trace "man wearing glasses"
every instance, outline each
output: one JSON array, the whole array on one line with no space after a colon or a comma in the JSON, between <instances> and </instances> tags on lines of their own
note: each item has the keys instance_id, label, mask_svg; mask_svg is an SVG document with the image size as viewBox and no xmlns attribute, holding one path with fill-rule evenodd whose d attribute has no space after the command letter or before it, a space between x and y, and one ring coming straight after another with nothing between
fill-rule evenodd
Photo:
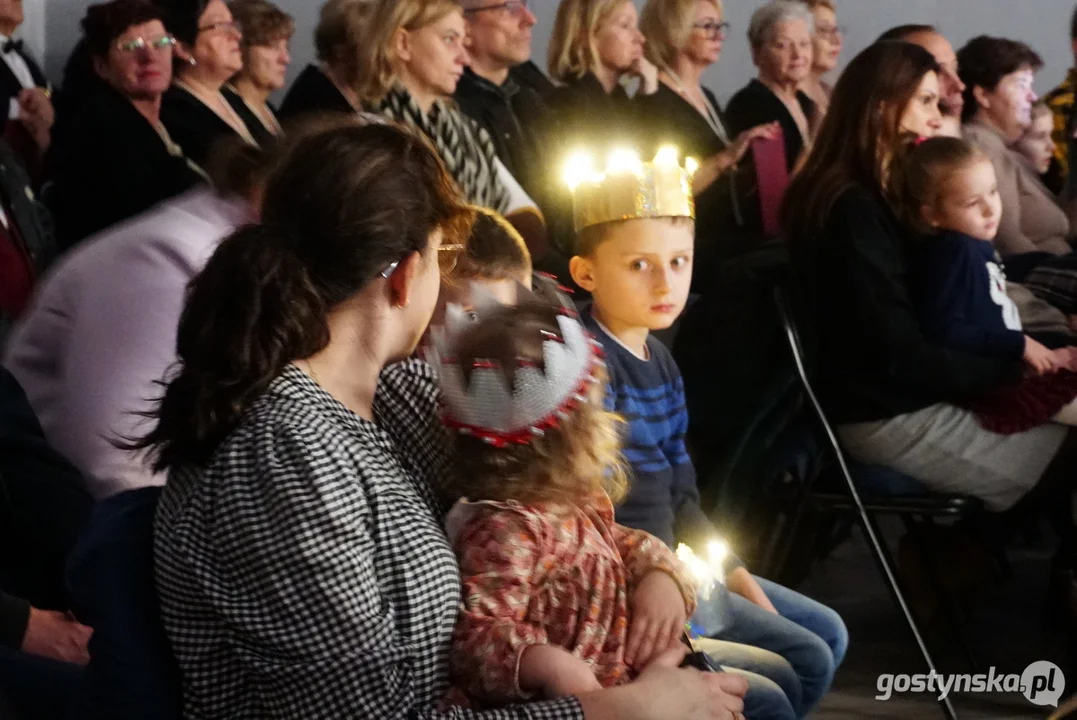
<instances>
[{"instance_id":1,"label":"man wearing glasses","mask_svg":"<svg viewBox=\"0 0 1077 720\"><path fill-rule=\"evenodd\" d=\"M528 7L528 0L463 0L468 29L468 46L470 64L459 82L454 96L463 111L487 131L492 139L499 159L542 209L548 234L554 247L560 247L572 235L571 219L563 210L564 204L559 202L559 190L551 181L548 162L543 156L543 132L549 121L549 110L542 96L555 86L530 60L532 31L537 19ZM567 261L552 251L546 259L536 259L537 268L568 282Z\"/></svg>"},{"instance_id":2,"label":"man wearing glasses","mask_svg":"<svg viewBox=\"0 0 1077 720\"><path fill-rule=\"evenodd\" d=\"M468 49L471 61L457 87L455 98L465 113L474 119L491 135L499 158L513 176L519 180L529 195L541 204L543 193L538 181L539 147L534 131L546 111L540 95L532 89L521 85L510 72L513 68L529 61L531 54L532 29L537 21L524 0L464 0L465 15L468 25Z\"/></svg>"}]
</instances>

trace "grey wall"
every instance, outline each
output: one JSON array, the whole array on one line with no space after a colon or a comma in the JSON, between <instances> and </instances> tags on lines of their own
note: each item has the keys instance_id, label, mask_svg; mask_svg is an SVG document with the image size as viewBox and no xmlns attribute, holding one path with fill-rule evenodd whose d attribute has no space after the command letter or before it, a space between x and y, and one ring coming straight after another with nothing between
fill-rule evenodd
<instances>
[{"instance_id":1,"label":"grey wall","mask_svg":"<svg viewBox=\"0 0 1077 720\"><path fill-rule=\"evenodd\" d=\"M1002 35L1027 42L1042 54L1047 64L1038 79L1038 87L1043 92L1058 83L1072 63L1068 37L1070 16L1075 0L839 0L840 22L850 28L845 58L849 58L869 44L884 30L894 25L912 22L930 23L939 26L957 47L973 36L980 34ZM720 62L708 72L706 83L724 100L754 75L744 34L752 11L762 0L725 0L727 20L732 23L733 29ZM45 4L44 40L47 69L58 80L64 59L78 36L78 25L89 0L26 0L28 16L40 15L40 5ZM293 47L293 77L313 55L312 35L320 0L277 0L277 4L295 16L297 31ZM535 57L544 67L545 51L557 6L556 0L530 0L539 22L535 30ZM40 33L28 21L27 31Z\"/></svg>"}]
</instances>

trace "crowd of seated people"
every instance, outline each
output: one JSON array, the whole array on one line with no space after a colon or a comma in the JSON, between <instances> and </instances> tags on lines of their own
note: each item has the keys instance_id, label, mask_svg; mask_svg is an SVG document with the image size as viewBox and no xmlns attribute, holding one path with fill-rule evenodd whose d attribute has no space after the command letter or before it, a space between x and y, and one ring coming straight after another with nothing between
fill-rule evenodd
<instances>
[{"instance_id":1,"label":"crowd of seated people","mask_svg":"<svg viewBox=\"0 0 1077 720\"><path fill-rule=\"evenodd\" d=\"M843 65L841 4L832 0L759 0L742 38L758 71L738 88L703 85L731 36L720 0L559 0L544 73L531 58L535 15L527 0L327 0L314 31L315 55L287 88L295 20L269 0L112 0L91 5L56 89L18 40L21 0L0 0L0 90L9 105L0 158L0 718L67 717L74 703L139 687L147 667L83 674L86 664L118 662L104 640L125 632L122 618L89 627L72 573L94 577L75 548L101 518L142 513L143 582L176 694L155 699L172 717L353 717L730 720L807 717L829 690L850 638L834 610L747 569L754 559L728 554L722 564L725 625L703 628L708 605L674 550L681 542L701 551L718 532L689 451L694 413L710 411L654 332L670 329L694 293L704 307L726 262L775 251L806 303L798 309L818 340L818 392L847 452L861 463L895 469L928 492L973 496L1007 529L1010 517L1046 515L1060 538L1052 581L1077 592L1077 530L1067 508L1077 474L1077 259L1069 159L1076 148L1072 77L1039 105L1032 81L1044 62L1028 44L1002 37L977 36L958 50L932 25L896 26ZM598 158L625 144L639 157L621 169L646 186L676 163L679 181L648 201L586 212L560 175L567 154L581 146ZM718 332L687 338L708 352L725 352ZM556 379L528 384L536 369L556 365ZM627 186L591 173L603 193Z\"/></svg>"}]
</instances>

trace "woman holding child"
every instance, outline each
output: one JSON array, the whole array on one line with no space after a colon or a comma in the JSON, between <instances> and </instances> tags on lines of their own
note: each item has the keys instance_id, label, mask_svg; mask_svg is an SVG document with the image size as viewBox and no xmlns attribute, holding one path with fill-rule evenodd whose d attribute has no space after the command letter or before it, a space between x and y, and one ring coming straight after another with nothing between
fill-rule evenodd
<instances>
[{"instance_id":1,"label":"woman holding child","mask_svg":"<svg viewBox=\"0 0 1077 720\"><path fill-rule=\"evenodd\" d=\"M1047 475L1063 475L1066 458L1058 453L1068 432L1061 425L1047 424L1004 436L984 429L974 413L958 404L1016 381L1022 374L1020 358L986 356L937 344L928 337L917 315L909 281L909 253L914 232L903 226L892 203L895 198L891 164L906 134L929 136L938 124L938 66L929 52L909 43L881 42L865 50L850 64L835 87L831 108L804 168L790 186L783 215L795 264L811 298L822 363L819 380L823 403L834 420L848 452L862 462L890 466L914 478L933 491L977 496L994 512L1012 507Z\"/></svg>"},{"instance_id":2,"label":"woman holding child","mask_svg":"<svg viewBox=\"0 0 1077 720\"><path fill-rule=\"evenodd\" d=\"M743 680L676 668L683 652L664 652L627 685L482 713L442 704L449 682L449 653L462 590L457 561L442 529L443 511L432 485L449 473L449 444L437 411L438 395L430 366L410 359L436 307L441 276L439 261L452 260L450 246L466 238L471 216L429 145L399 127L345 124L302 138L267 185L263 222L226 239L193 287L178 335L181 369L167 390L150 438L158 468L171 472L157 515L155 549L158 586L166 628L183 675L185 712L206 717L503 719L741 719Z\"/></svg>"}]
</instances>

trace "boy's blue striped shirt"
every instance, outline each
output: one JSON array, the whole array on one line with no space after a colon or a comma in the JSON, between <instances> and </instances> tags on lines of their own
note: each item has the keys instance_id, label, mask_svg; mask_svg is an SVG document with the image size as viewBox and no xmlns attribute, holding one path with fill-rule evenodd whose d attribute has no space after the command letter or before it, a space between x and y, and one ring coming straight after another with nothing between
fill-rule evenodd
<instances>
[{"instance_id":1,"label":"boy's blue striped shirt","mask_svg":"<svg viewBox=\"0 0 1077 720\"><path fill-rule=\"evenodd\" d=\"M617 522L652 533L671 546L677 541L697 545L716 533L701 508L694 469L685 447L688 420L683 382L676 364L667 348L654 338L648 338L649 360L641 360L605 332L588 312L583 318L586 327L599 339L605 349L608 377L606 408L621 415L627 424L623 447L624 457L631 467L631 483L628 497L617 510Z\"/></svg>"}]
</instances>

